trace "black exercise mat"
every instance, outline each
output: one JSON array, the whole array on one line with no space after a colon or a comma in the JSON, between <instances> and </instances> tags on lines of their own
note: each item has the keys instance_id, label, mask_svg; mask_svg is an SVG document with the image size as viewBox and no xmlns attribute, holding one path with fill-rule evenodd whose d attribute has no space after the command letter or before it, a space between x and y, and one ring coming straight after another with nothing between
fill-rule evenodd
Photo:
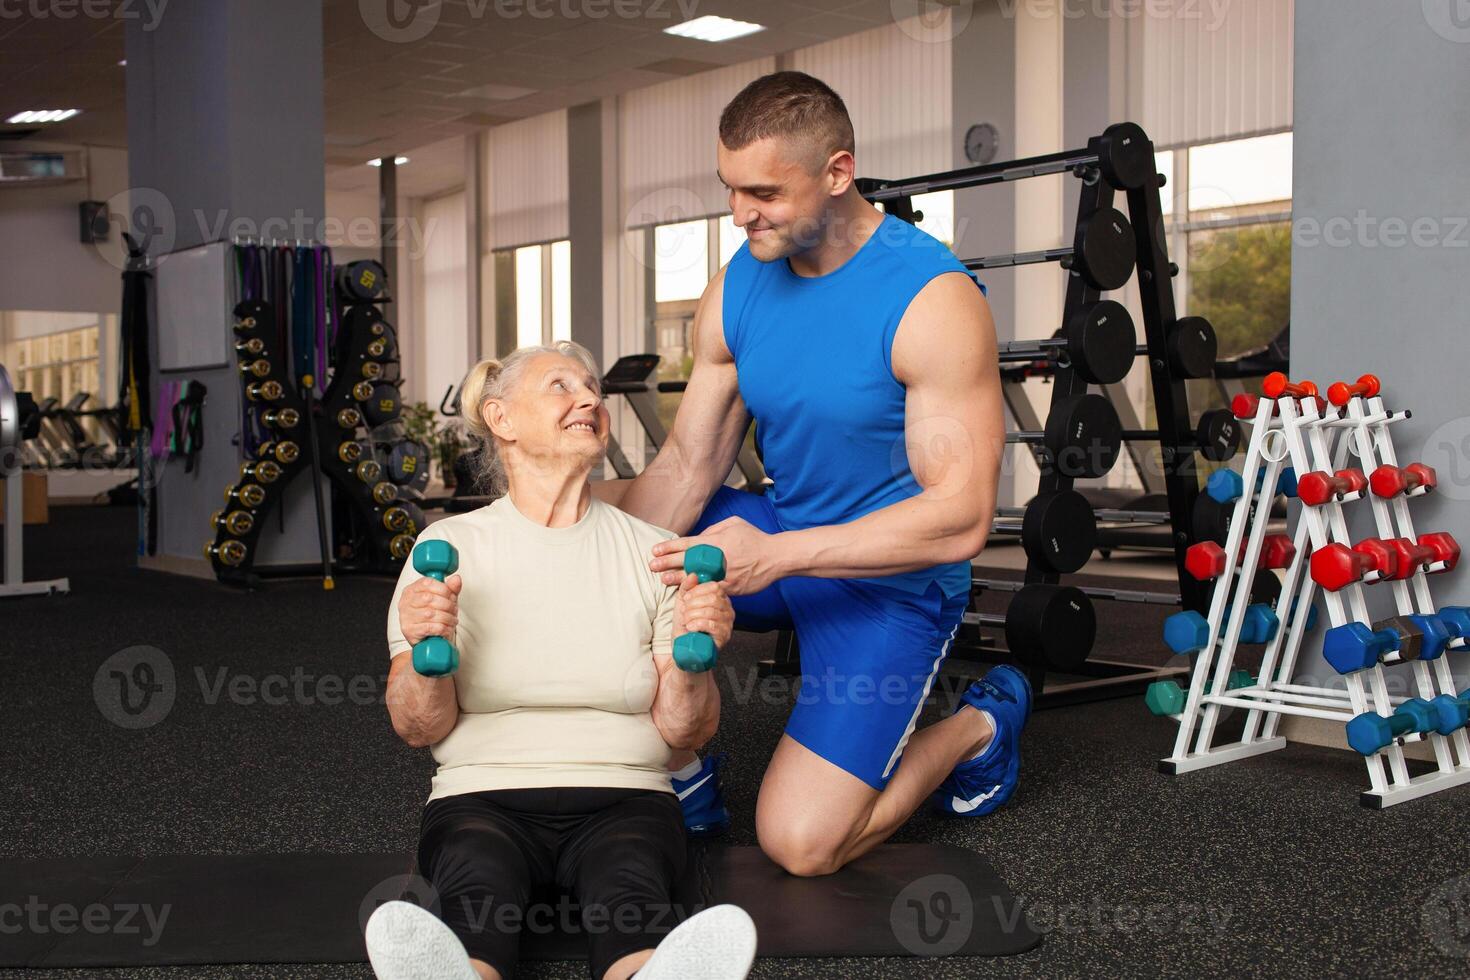
<instances>
[{"instance_id":1,"label":"black exercise mat","mask_svg":"<svg viewBox=\"0 0 1470 980\"><path fill-rule=\"evenodd\" d=\"M0 945L0 967L110 967L244 963L330 963L366 961L360 926L377 903L394 898L421 899L422 883L410 875L412 857L398 854L195 855L136 858L73 858L0 862L0 909L20 909L22 929ZM746 908L758 925L761 956L1011 955L1033 948L1040 939L1027 925L1018 902L982 856L949 845L885 845L832 877L798 878L785 874L755 848L696 845L669 922L711 904L732 902ZM526 928L522 942L523 959L584 959L585 937L558 927L578 919L564 899L543 917L559 928Z\"/></svg>"}]
</instances>

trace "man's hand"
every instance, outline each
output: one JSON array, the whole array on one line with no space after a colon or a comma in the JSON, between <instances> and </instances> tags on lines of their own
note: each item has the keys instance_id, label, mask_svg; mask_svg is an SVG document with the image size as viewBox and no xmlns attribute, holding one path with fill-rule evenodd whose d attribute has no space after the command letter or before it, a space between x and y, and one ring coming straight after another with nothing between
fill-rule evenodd
<instances>
[{"instance_id":1,"label":"man's hand","mask_svg":"<svg viewBox=\"0 0 1470 980\"><path fill-rule=\"evenodd\" d=\"M778 535L768 534L739 517L731 517L710 527L698 536L677 538L654 545L650 570L661 573L661 580L667 585L679 584L683 579L684 552L697 544L708 544L722 549L726 562L725 591L731 595L745 595L760 591L782 576L778 561Z\"/></svg>"},{"instance_id":2,"label":"man's hand","mask_svg":"<svg viewBox=\"0 0 1470 980\"><path fill-rule=\"evenodd\" d=\"M450 576L442 583L425 575L405 588L399 600L399 627L406 640L413 646L429 636L441 636L454 643L457 624L457 600L463 584L462 576L455 574Z\"/></svg>"},{"instance_id":3,"label":"man's hand","mask_svg":"<svg viewBox=\"0 0 1470 980\"><path fill-rule=\"evenodd\" d=\"M709 582L701 584L695 574L689 573L684 576L676 597L673 632L675 638L686 633L700 632L709 634L718 650L727 644L733 631L735 614L722 582Z\"/></svg>"}]
</instances>

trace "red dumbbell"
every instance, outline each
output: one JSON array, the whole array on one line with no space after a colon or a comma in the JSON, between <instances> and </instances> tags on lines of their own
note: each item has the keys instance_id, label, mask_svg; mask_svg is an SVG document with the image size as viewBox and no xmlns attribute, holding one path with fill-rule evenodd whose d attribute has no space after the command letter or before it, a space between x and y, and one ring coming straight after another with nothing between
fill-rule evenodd
<instances>
[{"instance_id":1,"label":"red dumbbell","mask_svg":"<svg viewBox=\"0 0 1470 980\"><path fill-rule=\"evenodd\" d=\"M1368 485L1368 481L1359 469L1343 469L1332 476L1320 471L1310 472L1299 477L1297 486L1299 499L1305 504L1312 506L1319 506L1339 497L1362 492Z\"/></svg>"},{"instance_id":2,"label":"red dumbbell","mask_svg":"<svg viewBox=\"0 0 1470 980\"><path fill-rule=\"evenodd\" d=\"M1443 567L1438 571L1449 571L1455 568L1460 557L1460 547L1454 537L1448 532L1431 532L1420 535L1418 539L1419 545L1430 549L1433 554L1431 561L1443 563Z\"/></svg>"},{"instance_id":3,"label":"red dumbbell","mask_svg":"<svg viewBox=\"0 0 1470 980\"><path fill-rule=\"evenodd\" d=\"M1364 374L1356 384L1348 384L1344 382L1337 382L1328 387L1328 397L1332 404L1339 407L1345 407L1352 397L1359 396L1367 398L1377 397L1381 389L1381 384L1378 378L1371 374Z\"/></svg>"},{"instance_id":4,"label":"red dumbbell","mask_svg":"<svg viewBox=\"0 0 1470 980\"><path fill-rule=\"evenodd\" d=\"M1433 490L1437 485L1437 475L1434 469L1422 463L1412 463L1402 468L1384 464L1374 470L1370 478L1370 484L1375 495L1384 498L1392 498L1401 493L1413 492L1421 488L1426 492Z\"/></svg>"},{"instance_id":5,"label":"red dumbbell","mask_svg":"<svg viewBox=\"0 0 1470 980\"><path fill-rule=\"evenodd\" d=\"M1242 393L1234 396L1231 402L1231 412L1237 419L1246 420L1252 420L1256 417L1261 399L1257 395ZM1271 416L1275 417L1276 411L1273 404Z\"/></svg>"},{"instance_id":6,"label":"red dumbbell","mask_svg":"<svg viewBox=\"0 0 1470 980\"><path fill-rule=\"evenodd\" d=\"M1384 574L1384 578L1402 580L1410 578L1421 567L1435 560L1435 551L1430 546L1418 544L1406 538L1396 538L1382 541L1383 545L1393 551L1395 568L1393 574Z\"/></svg>"},{"instance_id":7,"label":"red dumbbell","mask_svg":"<svg viewBox=\"0 0 1470 980\"><path fill-rule=\"evenodd\" d=\"M1186 551L1185 566L1190 575L1200 581L1208 581L1217 578L1226 570L1226 556L1222 547L1214 541L1203 541L1190 546Z\"/></svg>"},{"instance_id":8,"label":"red dumbbell","mask_svg":"<svg viewBox=\"0 0 1470 980\"><path fill-rule=\"evenodd\" d=\"M1258 566L1265 569L1283 569L1290 565L1296 554L1295 546L1291 538L1284 534L1269 534L1264 538Z\"/></svg>"},{"instance_id":9,"label":"red dumbbell","mask_svg":"<svg viewBox=\"0 0 1470 980\"><path fill-rule=\"evenodd\" d=\"M1290 382L1285 374L1280 372L1273 372L1268 374L1263 383L1263 393L1266 398L1276 399L1287 397L1301 399L1310 397L1318 398L1319 394L1316 385L1310 381L1295 383Z\"/></svg>"},{"instance_id":10,"label":"red dumbbell","mask_svg":"<svg viewBox=\"0 0 1470 980\"><path fill-rule=\"evenodd\" d=\"M1314 581L1328 591L1334 592L1351 583L1359 581L1369 572L1377 572L1380 578L1391 577L1397 570L1395 552L1378 539L1364 539L1350 548L1340 543L1332 543L1314 552L1310 560L1310 573Z\"/></svg>"},{"instance_id":11,"label":"red dumbbell","mask_svg":"<svg viewBox=\"0 0 1470 980\"><path fill-rule=\"evenodd\" d=\"M1185 566L1190 575L1200 581L1214 580L1224 573L1226 566L1226 555L1224 549L1216 542L1206 541L1194 544L1186 551ZM1268 534L1263 541L1259 561L1259 568L1276 569L1287 567L1295 557L1295 546L1291 539L1283 534ZM1243 539L1237 565L1243 560L1248 542Z\"/></svg>"}]
</instances>

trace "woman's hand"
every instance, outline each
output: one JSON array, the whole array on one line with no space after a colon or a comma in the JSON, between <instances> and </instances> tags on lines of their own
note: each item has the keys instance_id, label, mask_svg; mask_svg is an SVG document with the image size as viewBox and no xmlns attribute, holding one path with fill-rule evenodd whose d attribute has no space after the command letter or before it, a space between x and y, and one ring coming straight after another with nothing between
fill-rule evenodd
<instances>
[{"instance_id":1,"label":"woman's hand","mask_svg":"<svg viewBox=\"0 0 1470 980\"><path fill-rule=\"evenodd\" d=\"M460 574L453 574L442 583L425 575L405 588L399 603L399 627L405 638L412 646L431 636L442 636L454 644L457 625L457 600L463 584Z\"/></svg>"},{"instance_id":2,"label":"woman's hand","mask_svg":"<svg viewBox=\"0 0 1470 980\"><path fill-rule=\"evenodd\" d=\"M695 574L687 573L681 583L676 599L673 636L677 637L689 632L709 633L717 648L723 648L729 641L734 625L735 613L723 582L709 582L701 584Z\"/></svg>"}]
</instances>

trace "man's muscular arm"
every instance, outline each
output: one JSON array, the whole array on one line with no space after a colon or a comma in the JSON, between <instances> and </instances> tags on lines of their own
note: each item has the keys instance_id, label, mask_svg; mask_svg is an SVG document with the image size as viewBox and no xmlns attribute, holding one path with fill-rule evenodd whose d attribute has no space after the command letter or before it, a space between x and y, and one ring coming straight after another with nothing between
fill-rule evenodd
<instances>
[{"instance_id":1,"label":"man's muscular arm","mask_svg":"<svg viewBox=\"0 0 1470 980\"><path fill-rule=\"evenodd\" d=\"M711 497L729 474L748 428L749 417L739 393L734 360L724 341L722 310L724 269L707 286L696 309L693 333L693 368L671 431L655 459L633 480L593 487L596 494L637 518L681 534L688 532Z\"/></svg>"},{"instance_id":2,"label":"man's muscular arm","mask_svg":"<svg viewBox=\"0 0 1470 980\"><path fill-rule=\"evenodd\" d=\"M892 348L893 373L906 387L905 445L908 462L923 492L848 523L774 535L772 563L781 576L878 577L972 558L984 548L993 514L1005 434L994 325L986 300L968 276L949 272L930 281L912 301L899 326Z\"/></svg>"}]
</instances>

